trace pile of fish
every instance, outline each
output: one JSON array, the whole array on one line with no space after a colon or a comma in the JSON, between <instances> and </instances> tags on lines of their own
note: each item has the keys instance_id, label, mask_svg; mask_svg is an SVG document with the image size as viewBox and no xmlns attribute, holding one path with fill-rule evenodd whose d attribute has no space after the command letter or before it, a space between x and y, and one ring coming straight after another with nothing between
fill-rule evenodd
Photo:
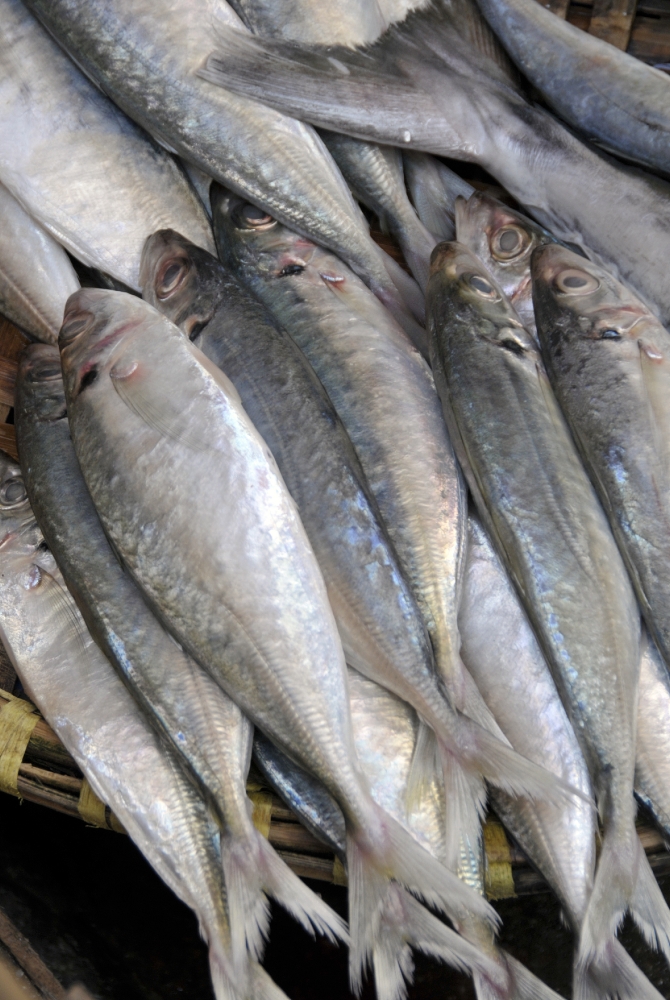
<instances>
[{"instance_id":1,"label":"pile of fish","mask_svg":"<svg viewBox=\"0 0 670 1000\"><path fill-rule=\"evenodd\" d=\"M670 962L670 913L635 831L637 799L670 838L670 333L669 78L568 24L531 0L344 0L336 5L294 0L0 0L0 311L33 338L19 365L14 418L21 465L0 455L0 633L26 690L156 871L199 916L217 1000L280 1000L284 995L261 966L273 898L307 929L348 945L353 990L371 973L380 1000L401 1000L418 950L471 975L479 1000L546 1000L557 995L497 944L498 916L484 897L482 822L489 803L556 895L575 938L573 997L583 1000L660 998L615 937L626 913ZM258 769L299 817L347 866L349 925L292 872L254 825L245 783L253 754ZM527 214L472 188L439 157L471 161L487 170ZM369 217L395 237L411 275L371 240Z\"/></svg>"}]
</instances>

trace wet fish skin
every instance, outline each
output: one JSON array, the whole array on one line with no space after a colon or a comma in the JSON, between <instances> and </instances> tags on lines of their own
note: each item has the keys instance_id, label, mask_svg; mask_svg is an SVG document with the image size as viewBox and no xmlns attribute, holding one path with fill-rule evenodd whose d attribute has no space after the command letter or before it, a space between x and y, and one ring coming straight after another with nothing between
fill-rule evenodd
<instances>
[{"instance_id":1,"label":"wet fish skin","mask_svg":"<svg viewBox=\"0 0 670 1000\"><path fill-rule=\"evenodd\" d=\"M452 171L438 159L428 154L406 149L403 153L404 174L412 201L420 219L437 240L453 240L455 236L455 206L458 195L468 199L474 192L472 186Z\"/></svg>"},{"instance_id":2,"label":"wet fish skin","mask_svg":"<svg viewBox=\"0 0 670 1000\"><path fill-rule=\"evenodd\" d=\"M171 156L160 149L87 80L19 0L3 0L0 9L0 36L2 75L0 83L0 180L21 204L60 244L86 265L98 268L133 288L137 288L140 255L144 239L155 229L173 225L205 248L212 248L211 231L199 200Z\"/></svg>"},{"instance_id":3,"label":"wet fish skin","mask_svg":"<svg viewBox=\"0 0 670 1000\"><path fill-rule=\"evenodd\" d=\"M214 808L222 825L220 849L229 890L229 911L233 924L232 959L239 974L249 964L248 949L256 959L262 952L269 921L266 893L283 903L310 931L319 926L319 911L329 918L331 912L298 880L253 826L246 790L253 729L239 709L206 672L180 648L154 617L133 581L122 568L108 542L84 482L70 437L58 348L35 344L24 352L19 369L15 409L17 437L25 471L25 482L34 510L92 634L146 714L151 723ZM245 894L241 903L236 896L241 891Z\"/></svg>"},{"instance_id":4,"label":"wet fish skin","mask_svg":"<svg viewBox=\"0 0 670 1000\"><path fill-rule=\"evenodd\" d=\"M430 372L412 345L348 268L334 256L295 235L270 217L263 228L247 224L242 202L219 189L213 193L213 217L220 256L272 312L302 350L325 387L349 434L427 625L439 665L455 703L459 700L456 611L464 548L465 492L453 455ZM365 673L362 663L350 661L351 665Z\"/></svg>"},{"instance_id":5,"label":"wet fish skin","mask_svg":"<svg viewBox=\"0 0 670 1000\"><path fill-rule=\"evenodd\" d=\"M253 760L263 775L290 809L299 817L302 824L316 837L332 849L343 861L346 857L346 831L344 817L340 808L321 783L309 773L292 761L258 730L255 730L253 745Z\"/></svg>"},{"instance_id":6,"label":"wet fish skin","mask_svg":"<svg viewBox=\"0 0 670 1000\"><path fill-rule=\"evenodd\" d=\"M473 512L469 518L465 577L459 613L462 657L499 725L515 748L591 796L591 784L584 758L535 635L514 589L480 521ZM535 803L494 792L495 808L506 826L557 895L573 929L579 930L592 888L595 863L596 815L586 802L576 800L559 807L546 803Z\"/></svg>"},{"instance_id":7,"label":"wet fish skin","mask_svg":"<svg viewBox=\"0 0 670 1000\"><path fill-rule=\"evenodd\" d=\"M601 506L583 469L531 338L497 286L474 255L460 244L441 244L434 253L432 282L429 287L431 327L437 383L454 444L482 518L520 594L544 652L588 766L604 826L604 841L593 890L582 926L579 960L583 963L603 954L614 930L627 908L656 929L660 946L666 949L670 915L642 852L634 827L633 783L639 655L639 621L632 589Z\"/></svg>"},{"instance_id":8,"label":"wet fish skin","mask_svg":"<svg viewBox=\"0 0 670 1000\"><path fill-rule=\"evenodd\" d=\"M666 837L670 837L670 775L668 771L670 722L670 682L667 669L655 644L643 629L639 690L635 788L636 794L652 814Z\"/></svg>"},{"instance_id":9,"label":"wet fish skin","mask_svg":"<svg viewBox=\"0 0 670 1000\"><path fill-rule=\"evenodd\" d=\"M466 201L460 197L456 201L456 239L476 254L497 282L524 325L537 338L537 334L533 307L530 262L533 251L537 246L558 242L551 234L529 219L490 196L481 192L476 192Z\"/></svg>"},{"instance_id":10,"label":"wet fish skin","mask_svg":"<svg viewBox=\"0 0 670 1000\"><path fill-rule=\"evenodd\" d=\"M345 257L391 308L404 318L410 330L418 326L408 313L394 282L399 281L394 264L372 241L364 219L334 163L312 127L210 85L195 74L211 44L212 36L226 24L243 27L225 0L185 0L177 5L168 0L136 0L130 6L123 0L30 0L30 9L93 80L135 121L165 145L223 184L229 185L258 205ZM153 225L142 233L142 240L161 228L173 228L199 243L192 230L175 216L155 219Z\"/></svg>"},{"instance_id":11,"label":"wet fish skin","mask_svg":"<svg viewBox=\"0 0 670 1000\"><path fill-rule=\"evenodd\" d=\"M670 173L670 118L668 111L670 84L666 74L597 37L581 30L565 20L551 17L548 9L533 4L531 0L478 0L479 7L516 64L560 117L588 137L653 169Z\"/></svg>"},{"instance_id":12,"label":"wet fish skin","mask_svg":"<svg viewBox=\"0 0 670 1000\"><path fill-rule=\"evenodd\" d=\"M263 37L278 37L313 44L330 46L334 44L351 45L362 45L373 41L388 27L379 0L348 0L335 8L328 5L314 5L310 7L299 0L231 0L231 5L253 33Z\"/></svg>"},{"instance_id":13,"label":"wet fish skin","mask_svg":"<svg viewBox=\"0 0 670 1000\"><path fill-rule=\"evenodd\" d=\"M80 286L76 274L63 248L37 223L29 216L4 186L0 185L0 312L27 334L47 343L56 343L66 300Z\"/></svg>"},{"instance_id":14,"label":"wet fish skin","mask_svg":"<svg viewBox=\"0 0 670 1000\"><path fill-rule=\"evenodd\" d=\"M218 840L219 829L199 793L184 776L171 754L162 746L101 651L92 640L35 521L17 464L0 452L0 518L4 539L0 554L0 630L23 685L86 776L94 791L113 811L150 864L181 900L194 910L209 946L210 967L217 1000L257 997L262 989L277 1000L284 996L259 966L252 967L250 988L234 989L230 956L230 935Z\"/></svg>"},{"instance_id":15,"label":"wet fish skin","mask_svg":"<svg viewBox=\"0 0 670 1000\"><path fill-rule=\"evenodd\" d=\"M540 337L550 379L604 507L633 582L648 626L666 662L670 664L670 614L667 607L670 585L667 570L670 547L667 530L670 525L670 411L667 392L670 387L670 336L646 306L627 288L601 268L560 247L544 248L533 256L533 284Z\"/></svg>"},{"instance_id":16,"label":"wet fish skin","mask_svg":"<svg viewBox=\"0 0 670 1000\"><path fill-rule=\"evenodd\" d=\"M350 966L353 983L358 983L368 955L382 947L390 962L378 987L382 1000L402 994L402 974L393 953L398 940L414 941L428 915L400 885L406 881L432 903L455 915L473 911L488 920L491 909L415 843L372 799L358 766L352 741L344 658L322 579L293 504L269 452L245 414L232 384L174 327L146 303L123 294L86 289L70 299L60 342L71 431L82 471L108 535L161 618L263 732L324 784L342 808L346 820L351 934ZM470 968L480 960L465 948L457 959ZM155 535L175 541L157 550ZM452 960L461 939L448 939ZM380 916L380 925L370 925L373 912Z\"/></svg>"},{"instance_id":17,"label":"wet fish skin","mask_svg":"<svg viewBox=\"0 0 670 1000\"><path fill-rule=\"evenodd\" d=\"M327 54L274 40L244 39L228 31L220 33L215 52L201 72L206 78L324 127L374 141L479 163L513 196L538 223L567 243L577 245L592 259L613 270L655 309L664 323L670 323L670 274L663 264L670 251L670 183L618 162L582 141L545 110L526 101L509 71L503 68L489 41L482 45L480 25L472 24L472 5L440 0L429 8L389 31L374 45L361 52L334 47Z\"/></svg>"},{"instance_id":18,"label":"wet fish skin","mask_svg":"<svg viewBox=\"0 0 670 1000\"><path fill-rule=\"evenodd\" d=\"M199 350L225 373L240 394L242 406L273 455L297 509L321 570L347 659L351 662L370 660L378 671L397 669L434 669L430 643L419 611L350 440L337 413L301 350L260 302L214 258L174 232L155 233L147 242L143 256L142 275L144 298L185 332ZM248 225L262 229L264 216L253 208Z\"/></svg>"},{"instance_id":19,"label":"wet fish skin","mask_svg":"<svg viewBox=\"0 0 670 1000\"><path fill-rule=\"evenodd\" d=\"M377 215L383 230L391 233L396 238L408 265L419 285L424 291L428 280L430 255L437 241L421 222L409 200L405 186L402 153L398 148L370 143L344 135L323 130L320 134L358 200Z\"/></svg>"}]
</instances>

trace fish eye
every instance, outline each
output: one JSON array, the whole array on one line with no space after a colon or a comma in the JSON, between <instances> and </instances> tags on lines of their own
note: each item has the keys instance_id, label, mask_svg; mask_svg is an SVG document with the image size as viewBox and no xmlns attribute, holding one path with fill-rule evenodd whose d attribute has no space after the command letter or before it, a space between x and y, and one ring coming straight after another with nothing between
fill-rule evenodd
<instances>
[{"instance_id":1,"label":"fish eye","mask_svg":"<svg viewBox=\"0 0 670 1000\"><path fill-rule=\"evenodd\" d=\"M596 290L600 285L600 281L595 277L582 270L575 268L570 268L564 270L557 275L555 279L555 284L559 291L565 294L578 295L584 295Z\"/></svg>"},{"instance_id":2,"label":"fish eye","mask_svg":"<svg viewBox=\"0 0 670 1000\"><path fill-rule=\"evenodd\" d=\"M33 379L37 382L58 381L62 379L62 371L59 358L53 359L40 359L34 365L32 373Z\"/></svg>"},{"instance_id":3,"label":"fish eye","mask_svg":"<svg viewBox=\"0 0 670 1000\"><path fill-rule=\"evenodd\" d=\"M497 298L498 294L490 282L486 278L479 274L474 273L465 276L465 279L471 288L479 295L484 298L493 299Z\"/></svg>"},{"instance_id":4,"label":"fish eye","mask_svg":"<svg viewBox=\"0 0 670 1000\"><path fill-rule=\"evenodd\" d=\"M22 478L12 477L4 482L0 488L0 505L7 507L12 507L24 501L28 497L25 488Z\"/></svg>"},{"instance_id":5,"label":"fish eye","mask_svg":"<svg viewBox=\"0 0 670 1000\"><path fill-rule=\"evenodd\" d=\"M286 266L279 272L278 276L280 277L296 275L301 273L305 271L306 269L305 265L295 263Z\"/></svg>"},{"instance_id":6,"label":"fish eye","mask_svg":"<svg viewBox=\"0 0 670 1000\"><path fill-rule=\"evenodd\" d=\"M161 299L168 297L177 287L188 270L188 266L186 261L182 259L180 260L174 260L168 264L159 279L156 290L157 295Z\"/></svg>"},{"instance_id":7,"label":"fish eye","mask_svg":"<svg viewBox=\"0 0 670 1000\"><path fill-rule=\"evenodd\" d=\"M511 260L519 256L527 250L530 240L528 234L521 227L510 225L502 228L495 234L492 240L491 251L493 256L497 259L502 261Z\"/></svg>"},{"instance_id":8,"label":"fish eye","mask_svg":"<svg viewBox=\"0 0 670 1000\"><path fill-rule=\"evenodd\" d=\"M249 203L247 203L240 208L237 213L237 222L240 228L263 230L271 228L277 224L277 220L263 210Z\"/></svg>"},{"instance_id":9,"label":"fish eye","mask_svg":"<svg viewBox=\"0 0 670 1000\"><path fill-rule=\"evenodd\" d=\"M621 333L614 329L605 329L600 334L599 339L608 339L610 340L621 339Z\"/></svg>"}]
</instances>

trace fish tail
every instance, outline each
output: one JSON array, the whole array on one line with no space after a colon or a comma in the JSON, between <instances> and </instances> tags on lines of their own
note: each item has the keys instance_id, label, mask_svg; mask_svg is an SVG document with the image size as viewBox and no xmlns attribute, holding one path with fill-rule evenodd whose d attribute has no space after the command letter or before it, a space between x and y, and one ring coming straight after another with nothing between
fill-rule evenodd
<instances>
[{"instance_id":1,"label":"fish tail","mask_svg":"<svg viewBox=\"0 0 670 1000\"><path fill-rule=\"evenodd\" d=\"M632 960L619 941L615 937L611 937L597 958L595 956L587 965L575 964L573 979L573 1000L661 1000L661 995Z\"/></svg>"},{"instance_id":2,"label":"fish tail","mask_svg":"<svg viewBox=\"0 0 670 1000\"><path fill-rule=\"evenodd\" d=\"M347 942L348 937L345 923L331 908L291 871L265 838L253 828L246 838L222 837L222 862L227 893L233 962L236 968L241 968L247 959L247 951L257 962L261 958L268 933L270 916L267 895L271 896L281 905L311 934L319 932L333 941L337 939Z\"/></svg>"},{"instance_id":3,"label":"fish tail","mask_svg":"<svg viewBox=\"0 0 670 1000\"><path fill-rule=\"evenodd\" d=\"M520 755L510 746L478 724L464 716L460 716L459 729L449 741L443 745L443 753L453 755L466 770L475 770L492 785L514 796L525 796L554 804L559 807L571 801L575 796L591 803L591 799L580 790L571 786L541 766Z\"/></svg>"},{"instance_id":4,"label":"fish tail","mask_svg":"<svg viewBox=\"0 0 670 1000\"><path fill-rule=\"evenodd\" d=\"M406 262L418 284L424 293L428 282L430 267L430 258L436 242L435 238L431 235L416 215L413 220L408 220L395 232Z\"/></svg>"},{"instance_id":5,"label":"fish tail","mask_svg":"<svg viewBox=\"0 0 670 1000\"><path fill-rule=\"evenodd\" d=\"M539 979L519 962L503 950L498 948L498 966L500 974L499 978L495 981L480 972L474 972L473 981L477 1000L560 1000L559 995Z\"/></svg>"},{"instance_id":6,"label":"fish tail","mask_svg":"<svg viewBox=\"0 0 670 1000\"><path fill-rule=\"evenodd\" d=\"M411 947L439 957L453 966L469 971L478 968L490 970L490 960L476 947L445 926L405 890L403 886L422 897L427 903L446 913L457 922L472 914L495 926L499 919L488 903L421 847L402 826L377 806L371 822L358 833L347 832L347 856L350 920L350 974L353 991L360 994L364 972L371 960L375 970L379 1000L398 1000L405 995L405 979L412 975Z\"/></svg>"},{"instance_id":7,"label":"fish tail","mask_svg":"<svg viewBox=\"0 0 670 1000\"><path fill-rule=\"evenodd\" d=\"M441 757L446 807L445 844L445 865L463 876L462 866L463 850L468 857L477 857L481 850L482 822L485 814L487 797L485 785L480 776L470 769L466 770L454 755L442 748Z\"/></svg>"},{"instance_id":8,"label":"fish tail","mask_svg":"<svg viewBox=\"0 0 670 1000\"><path fill-rule=\"evenodd\" d=\"M287 1000L286 994L279 988L260 964L254 964L252 968L251 977L251 988L249 991L249 1000Z\"/></svg>"},{"instance_id":9,"label":"fish tail","mask_svg":"<svg viewBox=\"0 0 670 1000\"><path fill-rule=\"evenodd\" d=\"M608 948L626 912L630 913L649 945L662 951L670 960L670 912L649 864L632 822L622 832L606 830L593 888L582 926L577 962L578 966L587 967L595 960L597 964Z\"/></svg>"}]
</instances>

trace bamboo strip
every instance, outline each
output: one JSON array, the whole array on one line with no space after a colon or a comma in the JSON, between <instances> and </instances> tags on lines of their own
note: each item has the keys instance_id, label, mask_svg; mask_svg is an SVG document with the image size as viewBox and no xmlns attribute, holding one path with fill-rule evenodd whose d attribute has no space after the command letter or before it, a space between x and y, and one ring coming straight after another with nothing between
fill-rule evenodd
<instances>
[{"instance_id":1,"label":"bamboo strip","mask_svg":"<svg viewBox=\"0 0 670 1000\"><path fill-rule=\"evenodd\" d=\"M0 939L10 953L45 999L46 1000L65 1000L65 990L41 959L28 940L15 926L5 912L0 908Z\"/></svg>"}]
</instances>

